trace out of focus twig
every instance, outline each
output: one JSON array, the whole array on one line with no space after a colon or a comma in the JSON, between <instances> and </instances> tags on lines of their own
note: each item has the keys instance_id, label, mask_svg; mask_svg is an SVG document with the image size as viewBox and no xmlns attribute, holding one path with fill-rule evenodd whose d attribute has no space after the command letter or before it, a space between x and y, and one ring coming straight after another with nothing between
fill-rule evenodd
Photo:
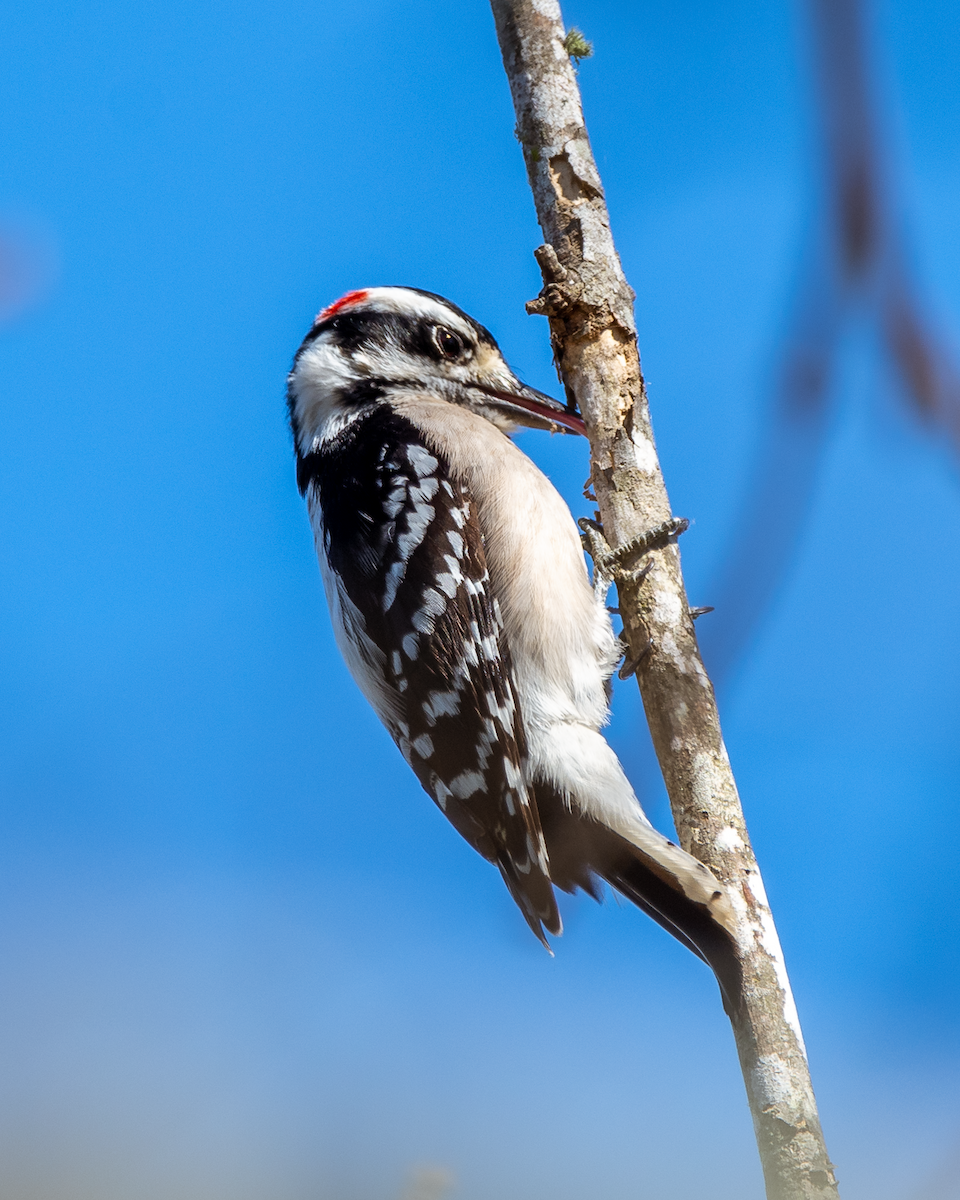
<instances>
[{"instance_id":1,"label":"out of focus twig","mask_svg":"<svg viewBox=\"0 0 960 1200\"><path fill-rule=\"evenodd\" d=\"M800 278L773 375L771 408L760 440L733 541L711 593L718 613L702 638L715 683L722 684L736 665L782 579L806 517L826 439L841 339L853 318L863 313L873 322L901 384L901 394L909 411L921 422L943 429L960 453L960 373L930 323L909 268L904 233L898 214L889 158L882 150L892 140L886 135L868 50L867 0L808 0L822 170L819 218L802 249Z\"/></svg>"},{"instance_id":2,"label":"out of focus twig","mask_svg":"<svg viewBox=\"0 0 960 1200\"><path fill-rule=\"evenodd\" d=\"M55 276L54 255L49 240L37 231L6 221L0 227L0 323L15 319L42 300Z\"/></svg>"},{"instance_id":3,"label":"out of focus twig","mask_svg":"<svg viewBox=\"0 0 960 1200\"><path fill-rule=\"evenodd\" d=\"M415 1168L411 1173L408 1184L403 1193L402 1200L442 1200L451 1190L455 1182L452 1174L445 1167L434 1165L424 1165Z\"/></svg>"}]
</instances>

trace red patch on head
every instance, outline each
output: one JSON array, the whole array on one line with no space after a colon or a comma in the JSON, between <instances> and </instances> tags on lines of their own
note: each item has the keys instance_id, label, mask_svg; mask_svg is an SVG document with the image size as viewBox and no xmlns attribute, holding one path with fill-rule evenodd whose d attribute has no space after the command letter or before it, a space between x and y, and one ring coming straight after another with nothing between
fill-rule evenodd
<instances>
[{"instance_id":1,"label":"red patch on head","mask_svg":"<svg viewBox=\"0 0 960 1200\"><path fill-rule=\"evenodd\" d=\"M319 313L315 319L314 325L329 319L345 308L364 301L368 295L367 290L356 290L347 293Z\"/></svg>"}]
</instances>

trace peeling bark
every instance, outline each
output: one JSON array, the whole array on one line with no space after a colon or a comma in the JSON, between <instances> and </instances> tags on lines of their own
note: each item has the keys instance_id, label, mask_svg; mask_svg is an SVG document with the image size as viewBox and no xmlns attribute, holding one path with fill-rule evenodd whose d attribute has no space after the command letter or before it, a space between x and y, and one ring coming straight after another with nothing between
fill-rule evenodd
<instances>
[{"instance_id":1,"label":"peeling bark","mask_svg":"<svg viewBox=\"0 0 960 1200\"><path fill-rule=\"evenodd\" d=\"M828 1200L839 1195L819 1123L799 1022L774 921L749 839L732 770L722 738L713 688L701 661L681 572L676 538L645 556L651 567L641 580L625 572L618 581L620 609L654 744L666 784L681 846L708 866L727 888L736 920L735 941L743 972L742 996L730 1013L770 1200ZM552 345L564 385L582 411L591 440L592 478L606 540L615 551L672 516L655 445L637 347L631 292L614 246L602 186L588 141L575 74L563 46L564 30L557 0L490 0L517 116L517 131L546 244L537 252L545 288L527 310L549 316Z\"/></svg>"}]
</instances>

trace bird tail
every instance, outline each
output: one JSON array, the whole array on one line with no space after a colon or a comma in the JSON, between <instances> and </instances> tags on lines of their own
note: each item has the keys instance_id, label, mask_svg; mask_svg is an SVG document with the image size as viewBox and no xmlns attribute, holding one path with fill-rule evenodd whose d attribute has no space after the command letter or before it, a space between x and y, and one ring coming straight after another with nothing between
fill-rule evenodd
<instances>
[{"instance_id":1,"label":"bird tail","mask_svg":"<svg viewBox=\"0 0 960 1200\"><path fill-rule=\"evenodd\" d=\"M589 817L572 812L558 795L543 796L538 788L537 800L549 854L551 879L556 886L570 893L582 889L599 901L602 897L600 880L605 881L653 919L711 967L720 987L725 1009L732 1015L739 1006L742 992L742 969L734 937L734 916L728 896L708 868L646 824L630 830L630 838Z\"/></svg>"}]
</instances>

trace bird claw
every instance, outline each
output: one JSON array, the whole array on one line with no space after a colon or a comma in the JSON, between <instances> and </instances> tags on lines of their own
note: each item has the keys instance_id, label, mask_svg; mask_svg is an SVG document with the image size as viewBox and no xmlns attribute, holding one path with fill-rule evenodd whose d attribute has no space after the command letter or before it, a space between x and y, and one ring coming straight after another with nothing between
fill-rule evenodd
<instances>
[{"instance_id":1,"label":"bird claw","mask_svg":"<svg viewBox=\"0 0 960 1200\"><path fill-rule=\"evenodd\" d=\"M593 560L596 576L621 582L641 582L652 567L652 560L648 560L635 569L626 568L625 560L637 556L644 555L686 531L690 522L684 518L672 518L638 536L614 550L608 545L600 522L587 518L582 518L578 521L584 547Z\"/></svg>"},{"instance_id":2,"label":"bird claw","mask_svg":"<svg viewBox=\"0 0 960 1200\"><path fill-rule=\"evenodd\" d=\"M618 678L621 680L626 680L635 674L650 651L652 647L652 643L649 639L646 644L637 656L631 659L624 656L624 661L618 672Z\"/></svg>"},{"instance_id":3,"label":"bird claw","mask_svg":"<svg viewBox=\"0 0 960 1200\"><path fill-rule=\"evenodd\" d=\"M594 562L594 587L604 590L611 580L620 583L641 583L652 568L653 560L647 556L636 568L628 568L623 561L635 556L645 555L682 533L688 528L689 522L683 518L673 518L642 534L614 550L608 544L599 521L588 518L582 518L577 522L582 532L582 543ZM630 648L624 645L624 660L618 672L618 679L625 680L635 675L653 646L648 636L646 641L639 653L629 658Z\"/></svg>"}]
</instances>

